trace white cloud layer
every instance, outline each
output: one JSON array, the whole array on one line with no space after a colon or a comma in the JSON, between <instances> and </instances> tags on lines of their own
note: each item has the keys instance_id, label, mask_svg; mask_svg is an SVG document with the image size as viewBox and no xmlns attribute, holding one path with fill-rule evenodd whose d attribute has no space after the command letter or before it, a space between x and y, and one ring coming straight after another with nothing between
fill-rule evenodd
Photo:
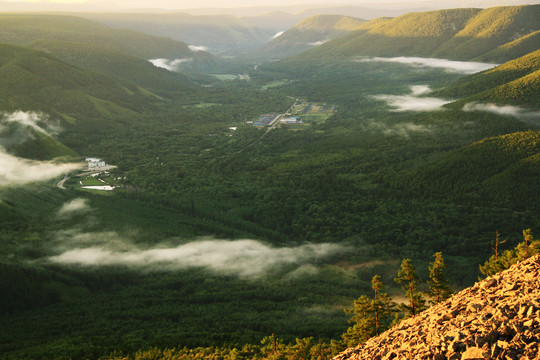
<instances>
[{"instance_id":1,"label":"white cloud layer","mask_svg":"<svg viewBox=\"0 0 540 360\"><path fill-rule=\"evenodd\" d=\"M59 127L51 123L47 115L41 113L33 112L29 112L17 111L10 114L4 114L4 115L1 121L2 124L18 124L22 126L30 128L38 132L45 134L50 135L59 131Z\"/></svg>"},{"instance_id":2,"label":"white cloud layer","mask_svg":"<svg viewBox=\"0 0 540 360\"><path fill-rule=\"evenodd\" d=\"M313 46L318 46L323 44L329 41L330 40L319 40L321 41L311 42L313 43L308 43L308 45Z\"/></svg>"},{"instance_id":3,"label":"white cloud layer","mask_svg":"<svg viewBox=\"0 0 540 360\"><path fill-rule=\"evenodd\" d=\"M76 214L81 214L86 213L91 210L90 206L88 204L88 199L81 198L77 198L63 204L61 208L57 212L57 216L61 218L66 218Z\"/></svg>"},{"instance_id":4,"label":"white cloud layer","mask_svg":"<svg viewBox=\"0 0 540 360\"><path fill-rule=\"evenodd\" d=\"M388 95L382 94L369 96L372 98L378 100L385 101L390 106L395 108L392 111L398 112L413 111L431 111L442 110L442 106L453 101L451 100L442 99L430 97L417 97L430 92L432 90L426 85L416 85L411 87L411 95Z\"/></svg>"},{"instance_id":5,"label":"white cloud layer","mask_svg":"<svg viewBox=\"0 0 540 360\"><path fill-rule=\"evenodd\" d=\"M277 32L271 39L275 39L280 36L285 32L283 31L279 31L281 32Z\"/></svg>"},{"instance_id":6,"label":"white cloud layer","mask_svg":"<svg viewBox=\"0 0 540 360\"><path fill-rule=\"evenodd\" d=\"M385 101L389 105L393 107L396 112L414 111L418 112L423 111L430 111L441 110L443 105L452 102L447 100L442 99L425 97L426 98L419 98L414 96L406 95L374 95L373 98L379 100Z\"/></svg>"},{"instance_id":7,"label":"white cloud layer","mask_svg":"<svg viewBox=\"0 0 540 360\"><path fill-rule=\"evenodd\" d=\"M415 86L410 86L411 91L413 96L417 96L426 94L431 92L432 91L430 87L427 85L413 85Z\"/></svg>"},{"instance_id":8,"label":"white cloud layer","mask_svg":"<svg viewBox=\"0 0 540 360\"><path fill-rule=\"evenodd\" d=\"M486 70L498 66L498 64L475 62L454 61L450 60L434 58L408 57L394 57L390 58L380 57L364 57L353 61L360 62L390 62L399 63L421 68L427 67L444 69L445 71L454 73L471 74Z\"/></svg>"},{"instance_id":9,"label":"white cloud layer","mask_svg":"<svg viewBox=\"0 0 540 360\"><path fill-rule=\"evenodd\" d=\"M125 241L119 248L117 241L115 247L104 244L97 246L81 247L67 250L56 256L49 257L48 260L56 263L86 266L95 266L118 265L143 268L157 268L165 270L174 270L201 267L223 274L234 275L242 277L258 277L264 275L276 267L295 265L300 268L299 273L311 268L302 266L326 257L344 251L344 246L336 244L311 244L294 247L275 248L255 240L238 240L234 241L220 240L200 240L173 247L142 249L127 245Z\"/></svg>"},{"instance_id":10,"label":"white cloud layer","mask_svg":"<svg viewBox=\"0 0 540 360\"><path fill-rule=\"evenodd\" d=\"M184 63L191 62L193 61L193 58L188 58L171 60L162 58L158 58L160 59L150 59L149 62L151 62L155 67L162 68L166 69L170 71L177 71L179 66L180 65Z\"/></svg>"},{"instance_id":11,"label":"white cloud layer","mask_svg":"<svg viewBox=\"0 0 540 360\"><path fill-rule=\"evenodd\" d=\"M192 45L188 45L189 49L193 52L205 51L208 52L209 50L210 49L206 46L200 46Z\"/></svg>"},{"instance_id":12,"label":"white cloud layer","mask_svg":"<svg viewBox=\"0 0 540 360\"><path fill-rule=\"evenodd\" d=\"M521 119L540 119L540 111L531 111L527 109L521 107L509 105L504 105L500 106L495 104L487 103L489 104L477 103L469 103L463 106L463 110L468 112L475 111L479 111L488 112L500 115L508 116L512 116Z\"/></svg>"},{"instance_id":13,"label":"white cloud layer","mask_svg":"<svg viewBox=\"0 0 540 360\"><path fill-rule=\"evenodd\" d=\"M38 161L25 159L14 156L7 153L0 147L0 186L22 185L23 184L33 182L45 181L66 173L82 168L85 165L81 163L57 163L50 161Z\"/></svg>"}]
</instances>

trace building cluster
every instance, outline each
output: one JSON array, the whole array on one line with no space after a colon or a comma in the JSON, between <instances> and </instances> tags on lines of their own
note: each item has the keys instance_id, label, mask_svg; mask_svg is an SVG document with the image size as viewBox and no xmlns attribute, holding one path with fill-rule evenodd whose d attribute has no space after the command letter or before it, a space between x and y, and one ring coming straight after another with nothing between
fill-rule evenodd
<instances>
[{"instance_id":1,"label":"building cluster","mask_svg":"<svg viewBox=\"0 0 540 360\"><path fill-rule=\"evenodd\" d=\"M260 115L258 119L256 120L254 125L257 126L267 126L279 115L274 113L268 113L270 114L266 114Z\"/></svg>"},{"instance_id":2,"label":"building cluster","mask_svg":"<svg viewBox=\"0 0 540 360\"><path fill-rule=\"evenodd\" d=\"M85 161L86 161L88 166L88 170L93 170L98 169L104 167L108 166L107 165L104 160L97 158L86 158Z\"/></svg>"},{"instance_id":3,"label":"building cluster","mask_svg":"<svg viewBox=\"0 0 540 360\"><path fill-rule=\"evenodd\" d=\"M284 118L280 120L281 123L288 124L303 124L303 120L301 118L297 117L287 117L289 118Z\"/></svg>"}]
</instances>

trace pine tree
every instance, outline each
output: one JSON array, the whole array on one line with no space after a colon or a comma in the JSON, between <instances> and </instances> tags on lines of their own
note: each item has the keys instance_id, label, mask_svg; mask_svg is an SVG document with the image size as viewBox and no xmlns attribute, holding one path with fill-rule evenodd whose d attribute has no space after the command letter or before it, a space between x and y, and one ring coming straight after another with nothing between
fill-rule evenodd
<instances>
[{"instance_id":1,"label":"pine tree","mask_svg":"<svg viewBox=\"0 0 540 360\"><path fill-rule=\"evenodd\" d=\"M389 328L391 322L392 316L396 311L396 305L386 293L382 292L383 286L381 279L379 275L375 275L372 280L372 288L374 292L373 300L364 294L354 302L354 308L346 310L346 312L353 315L349 321L355 324L348 328L346 333L343 334L342 337L347 346L354 346L365 341L371 337L378 335Z\"/></svg>"},{"instance_id":2,"label":"pine tree","mask_svg":"<svg viewBox=\"0 0 540 360\"><path fill-rule=\"evenodd\" d=\"M404 304L401 306L410 316L414 316L426 308L425 301L421 293L417 292L417 277L415 271L415 267L412 263L411 259L404 259L401 264L401 268L397 276L394 280L397 284L402 284L402 289L406 291L406 296L409 301L408 305Z\"/></svg>"},{"instance_id":3,"label":"pine tree","mask_svg":"<svg viewBox=\"0 0 540 360\"><path fill-rule=\"evenodd\" d=\"M507 250L497 257L494 255L482 265L479 266L481 273L487 276L490 276L508 268L519 261L526 259L536 254L540 253L540 240L535 240L531 229L523 230L524 241L520 243L513 249Z\"/></svg>"},{"instance_id":4,"label":"pine tree","mask_svg":"<svg viewBox=\"0 0 540 360\"><path fill-rule=\"evenodd\" d=\"M430 263L429 270L429 279L430 286L429 295L432 299L431 303L435 304L439 303L447 299L451 296L453 292L448 283L445 277L444 272L446 265L442 256L442 252L438 252L433 255L434 259L432 263Z\"/></svg>"}]
</instances>

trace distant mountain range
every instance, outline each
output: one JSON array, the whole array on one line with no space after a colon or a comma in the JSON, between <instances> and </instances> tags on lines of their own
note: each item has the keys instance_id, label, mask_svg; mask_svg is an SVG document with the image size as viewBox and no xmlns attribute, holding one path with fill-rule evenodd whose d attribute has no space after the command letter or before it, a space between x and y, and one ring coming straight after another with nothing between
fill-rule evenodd
<instances>
[{"instance_id":1,"label":"distant mountain range","mask_svg":"<svg viewBox=\"0 0 540 360\"><path fill-rule=\"evenodd\" d=\"M525 55L534 47L540 25L538 21L540 17L540 4L514 7L498 7L486 9L455 9L406 14L395 18L383 18L375 19L362 25L359 29L292 58L283 61L282 66L303 66L333 59L343 60L363 56L410 56L433 57L460 60L504 61Z\"/></svg>"},{"instance_id":2,"label":"distant mountain range","mask_svg":"<svg viewBox=\"0 0 540 360\"><path fill-rule=\"evenodd\" d=\"M87 18L114 27L141 31L156 36L161 36L188 43L217 54L234 53L261 46L270 40L276 31L254 25L240 18L229 15L191 15L187 13L143 14L126 14L122 13L106 14L80 14Z\"/></svg>"}]
</instances>

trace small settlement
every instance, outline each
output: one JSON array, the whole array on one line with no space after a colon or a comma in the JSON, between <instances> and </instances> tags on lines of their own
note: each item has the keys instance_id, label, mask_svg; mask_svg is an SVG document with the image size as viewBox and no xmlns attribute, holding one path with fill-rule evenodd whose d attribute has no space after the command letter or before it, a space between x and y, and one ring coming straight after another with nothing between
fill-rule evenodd
<instances>
[{"instance_id":1,"label":"small settlement","mask_svg":"<svg viewBox=\"0 0 540 360\"><path fill-rule=\"evenodd\" d=\"M279 119L279 123L285 125L301 125L295 129L301 129L303 125L309 125L315 123L326 121L335 111L336 107L332 105L304 102L299 102L298 101L284 114L269 113L260 115L257 120L246 121L246 123L259 127L266 127L273 123Z\"/></svg>"},{"instance_id":2,"label":"small settlement","mask_svg":"<svg viewBox=\"0 0 540 360\"><path fill-rule=\"evenodd\" d=\"M85 159L87 166L87 172L80 174L84 178L79 183L83 189L99 190L104 191L112 191L121 184L122 180L127 179L124 177L114 177L108 170L116 169L116 166L109 165L103 160L99 158L90 157Z\"/></svg>"}]
</instances>

